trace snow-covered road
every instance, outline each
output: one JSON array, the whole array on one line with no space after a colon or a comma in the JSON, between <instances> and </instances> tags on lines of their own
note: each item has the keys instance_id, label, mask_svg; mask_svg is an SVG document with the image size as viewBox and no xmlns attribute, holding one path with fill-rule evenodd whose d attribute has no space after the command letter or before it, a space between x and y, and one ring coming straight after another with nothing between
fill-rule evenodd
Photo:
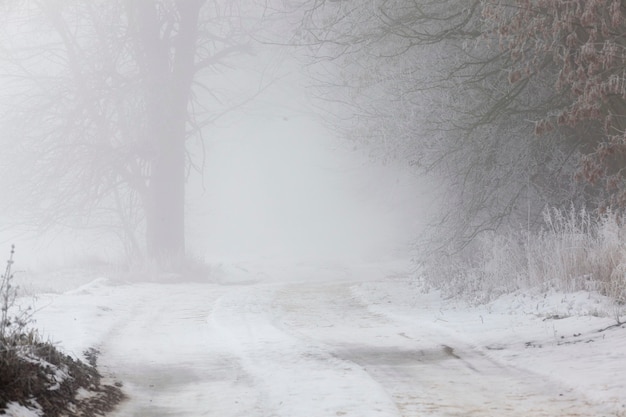
<instances>
[{"instance_id":1,"label":"snow-covered road","mask_svg":"<svg viewBox=\"0 0 626 417\"><path fill-rule=\"evenodd\" d=\"M502 366L423 320L413 317L388 316L374 313L352 295L349 284L324 283L311 286L296 285L285 288L276 299L287 331L321 346L327 352L366 373L364 379L377 383L380 392L387 393L389 402L385 411L375 412L371 407L350 415L374 416L522 416L591 415L587 412L582 414L580 401L561 387L548 384L539 376ZM335 415L331 413L317 412L312 415ZM369 395L361 390L361 396ZM337 415L341 415L341 410L336 410Z\"/></svg>"},{"instance_id":2,"label":"snow-covered road","mask_svg":"<svg viewBox=\"0 0 626 417\"><path fill-rule=\"evenodd\" d=\"M497 361L428 318L404 313L391 303L367 300L359 279L343 272L329 279L278 280L232 285L188 283L184 284L133 284L113 285L102 282L54 297L47 306L48 314L41 317L45 328L56 327L50 322L70 305L81 307L74 318L76 328L63 330L59 325L55 334L67 346L97 345L101 352L100 367L122 381L129 398L113 416L323 417L328 416L599 416L618 415L586 400L576 391L548 378ZM78 329L83 329L82 337L76 336Z\"/></svg>"}]
</instances>

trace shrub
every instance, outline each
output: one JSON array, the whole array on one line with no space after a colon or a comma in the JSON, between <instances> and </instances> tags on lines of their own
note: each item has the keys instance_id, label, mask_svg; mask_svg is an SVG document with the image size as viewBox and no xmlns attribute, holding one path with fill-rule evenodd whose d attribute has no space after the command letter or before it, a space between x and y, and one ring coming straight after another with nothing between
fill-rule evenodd
<instances>
[{"instance_id":1,"label":"shrub","mask_svg":"<svg viewBox=\"0 0 626 417\"><path fill-rule=\"evenodd\" d=\"M101 383L101 376L95 366L96 351L92 350L85 354L89 364L65 355L50 343L42 342L36 331L27 329L31 317L30 310L16 310L15 302L18 288L13 284L13 275L12 271L14 247L12 247L5 271L0 280L0 415L4 415L3 410L12 407L18 407L29 415L44 415L48 417L75 416L96 417L113 410L116 405L125 398L119 386ZM89 395L80 395L86 391Z\"/></svg>"},{"instance_id":2,"label":"shrub","mask_svg":"<svg viewBox=\"0 0 626 417\"><path fill-rule=\"evenodd\" d=\"M12 245L10 255L3 274L0 278L0 347L2 347L13 344L16 338L20 337L25 333L25 329L31 318L31 308L25 310L19 309L15 312L15 302L17 295L18 287L13 284L13 275L12 268L14 261L13 259L15 251L14 245Z\"/></svg>"},{"instance_id":3,"label":"shrub","mask_svg":"<svg viewBox=\"0 0 626 417\"><path fill-rule=\"evenodd\" d=\"M500 295L520 289L537 288L544 292L552 289L563 292L586 291L596 291L613 299L619 304L626 302L626 225L621 217L611 212L596 217L585 210L565 210L552 209L544 211L544 227L536 232L516 230L505 233L485 233L460 254L445 261L437 260L438 266L426 270L425 282L442 289L449 296L460 296L476 303L486 302Z\"/></svg>"}]
</instances>

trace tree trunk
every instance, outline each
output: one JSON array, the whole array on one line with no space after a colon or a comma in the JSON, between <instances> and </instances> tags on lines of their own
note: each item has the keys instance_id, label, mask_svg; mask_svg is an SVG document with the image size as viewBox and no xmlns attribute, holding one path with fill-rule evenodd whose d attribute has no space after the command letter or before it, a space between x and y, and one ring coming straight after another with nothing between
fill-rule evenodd
<instances>
[{"instance_id":1,"label":"tree trunk","mask_svg":"<svg viewBox=\"0 0 626 417\"><path fill-rule=\"evenodd\" d=\"M160 122L155 121L155 127L160 125L164 129L159 132L154 132L155 138L159 144L158 153L154 162L148 188L149 195L146 210L146 233L148 256L165 265L185 256L185 234L184 211L185 189L185 156L184 125L185 119L175 121L171 114ZM183 127L182 134L180 127L181 123Z\"/></svg>"},{"instance_id":2,"label":"tree trunk","mask_svg":"<svg viewBox=\"0 0 626 417\"><path fill-rule=\"evenodd\" d=\"M155 1L134 2L139 33L140 63L145 80L144 93L146 112L145 140L152 145L154 153L146 203L146 236L148 256L162 266L176 266L185 255L185 174L186 162L185 145L188 108L194 74L198 18L203 0L180 0L175 2L178 13L178 31L168 39L161 38L163 22L160 21Z\"/></svg>"}]
</instances>

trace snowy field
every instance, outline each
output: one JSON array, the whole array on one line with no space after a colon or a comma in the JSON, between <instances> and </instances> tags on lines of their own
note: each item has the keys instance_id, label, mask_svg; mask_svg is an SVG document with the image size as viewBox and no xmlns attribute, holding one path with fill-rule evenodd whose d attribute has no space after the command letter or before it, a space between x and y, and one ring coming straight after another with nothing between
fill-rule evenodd
<instances>
[{"instance_id":1,"label":"snowy field","mask_svg":"<svg viewBox=\"0 0 626 417\"><path fill-rule=\"evenodd\" d=\"M443 300L435 293L423 293L408 272L409 263L395 262L355 265L327 262L293 263L289 264L252 262L215 266L207 282L140 282L127 275L72 273L50 277L26 277L25 287L38 296L21 298L22 303L35 303L37 328L67 352L78 357L90 346L100 350L99 366L103 372L123 382L129 398L112 417L133 416L307 417L338 416L626 416L626 328L616 326L611 303L596 294L511 295L485 306L473 307L451 300Z\"/></svg>"}]
</instances>

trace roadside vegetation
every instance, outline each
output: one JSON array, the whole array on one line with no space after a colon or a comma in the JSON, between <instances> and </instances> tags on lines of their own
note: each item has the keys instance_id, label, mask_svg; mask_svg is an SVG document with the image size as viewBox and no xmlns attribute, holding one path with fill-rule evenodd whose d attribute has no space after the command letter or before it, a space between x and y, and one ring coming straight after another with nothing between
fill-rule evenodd
<instances>
[{"instance_id":1,"label":"roadside vegetation","mask_svg":"<svg viewBox=\"0 0 626 417\"><path fill-rule=\"evenodd\" d=\"M596 292L612 299L615 304L615 319L621 324L626 298L626 226L620 216L610 213L605 213L599 217L585 210L568 209L570 210L547 209L544 214L544 227L536 231L511 229L507 232L497 232L485 233L466 250L473 256L462 257L455 263L447 263L443 282L440 275L436 282L432 273L425 273L426 284L442 288L448 295L466 298L476 303L485 303L510 292L535 290L541 293L552 291L567 293L582 291Z\"/></svg>"},{"instance_id":2,"label":"roadside vegetation","mask_svg":"<svg viewBox=\"0 0 626 417\"><path fill-rule=\"evenodd\" d=\"M84 358L77 359L63 353L51 343L45 341L32 326L31 309L20 309L16 302L18 287L14 284L13 263L13 247L4 272L0 280L0 415L17 416L44 416L48 417L69 416L100 416L113 409L124 397L119 384L107 382L96 368L98 351L94 348L84 353Z\"/></svg>"}]
</instances>

